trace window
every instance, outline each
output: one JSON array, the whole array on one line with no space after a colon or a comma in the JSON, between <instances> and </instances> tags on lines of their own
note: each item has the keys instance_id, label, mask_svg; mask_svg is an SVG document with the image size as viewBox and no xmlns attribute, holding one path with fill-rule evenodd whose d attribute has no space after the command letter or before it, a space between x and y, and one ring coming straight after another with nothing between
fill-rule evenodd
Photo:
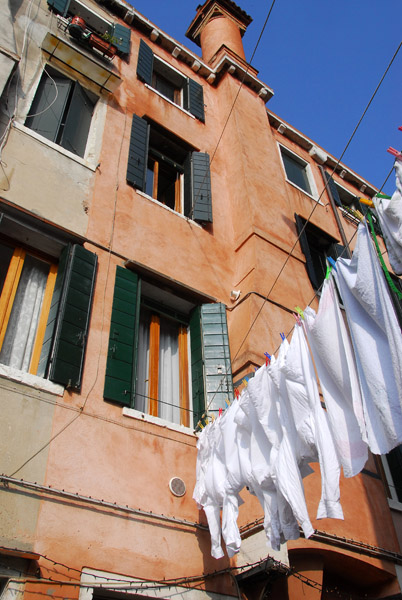
<instances>
[{"instance_id":1,"label":"window","mask_svg":"<svg viewBox=\"0 0 402 600\"><path fill-rule=\"evenodd\" d=\"M385 470L388 471L387 475L389 490L390 490L391 498L401 503L402 503L402 446L398 446L385 456L386 458L388 469Z\"/></svg>"},{"instance_id":2,"label":"window","mask_svg":"<svg viewBox=\"0 0 402 600\"><path fill-rule=\"evenodd\" d=\"M195 81L185 76L171 66L155 55L150 47L142 40L140 40L137 68L137 77L156 90L162 95L178 106L181 106L202 122L205 120L203 92L203 87Z\"/></svg>"},{"instance_id":3,"label":"window","mask_svg":"<svg viewBox=\"0 0 402 600\"><path fill-rule=\"evenodd\" d=\"M154 123L150 123L143 118L133 115L127 172L127 182L172 209L188 217L200 222L212 222L212 205L209 160L209 154L193 151L190 146L161 127Z\"/></svg>"},{"instance_id":4,"label":"window","mask_svg":"<svg viewBox=\"0 0 402 600\"><path fill-rule=\"evenodd\" d=\"M76 388L80 386L86 338L96 265L96 255L77 245L65 247L58 264L53 260L37 252L17 245L3 238L0 242L0 363L42 377L47 377L53 381Z\"/></svg>"},{"instance_id":5,"label":"window","mask_svg":"<svg viewBox=\"0 0 402 600\"><path fill-rule=\"evenodd\" d=\"M309 164L305 161L289 150L281 146L280 149L282 160L286 174L286 179L297 187L311 196L314 196L315 190Z\"/></svg>"},{"instance_id":6,"label":"window","mask_svg":"<svg viewBox=\"0 0 402 600\"><path fill-rule=\"evenodd\" d=\"M61 146L80 157L84 156L90 126L93 112L97 99L95 95L85 89L77 82L70 79L47 65L43 73L28 115L25 125L47 139Z\"/></svg>"},{"instance_id":7,"label":"window","mask_svg":"<svg viewBox=\"0 0 402 600\"><path fill-rule=\"evenodd\" d=\"M117 267L104 391L104 398L186 427L195 426L202 415L207 401L212 411L225 406L225 399L233 397L233 388L225 306L219 303L198 305L194 300L142 278L128 269Z\"/></svg>"},{"instance_id":8,"label":"window","mask_svg":"<svg viewBox=\"0 0 402 600\"><path fill-rule=\"evenodd\" d=\"M327 267L326 258L331 257L335 260L341 256L345 256L344 252L344 247L333 238L309 222L303 231L306 220L295 213L296 226L297 232L300 237L300 245L306 259L306 269L311 283L314 289L318 290L321 286L325 278Z\"/></svg>"},{"instance_id":9,"label":"window","mask_svg":"<svg viewBox=\"0 0 402 600\"><path fill-rule=\"evenodd\" d=\"M361 214L366 215L369 209L368 205L361 203L358 196L349 191L338 183L334 181L331 175L323 169L321 169L324 177L324 182L329 184L327 188L334 201L335 205L354 216L352 211L359 211ZM375 233L382 236L382 231L379 222L379 220L374 210L371 210L371 214Z\"/></svg>"}]
</instances>

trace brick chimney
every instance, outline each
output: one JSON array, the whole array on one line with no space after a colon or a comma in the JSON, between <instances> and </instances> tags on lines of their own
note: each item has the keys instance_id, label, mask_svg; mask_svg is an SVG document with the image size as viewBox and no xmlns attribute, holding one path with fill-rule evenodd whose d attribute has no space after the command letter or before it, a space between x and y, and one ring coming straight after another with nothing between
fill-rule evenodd
<instances>
[{"instance_id":1,"label":"brick chimney","mask_svg":"<svg viewBox=\"0 0 402 600\"><path fill-rule=\"evenodd\" d=\"M245 57L242 41L242 36L253 19L231 0L206 0L203 5L197 6L197 13L186 33L186 36L202 48L202 59L207 63L212 63L220 48L224 46L244 61Z\"/></svg>"}]
</instances>

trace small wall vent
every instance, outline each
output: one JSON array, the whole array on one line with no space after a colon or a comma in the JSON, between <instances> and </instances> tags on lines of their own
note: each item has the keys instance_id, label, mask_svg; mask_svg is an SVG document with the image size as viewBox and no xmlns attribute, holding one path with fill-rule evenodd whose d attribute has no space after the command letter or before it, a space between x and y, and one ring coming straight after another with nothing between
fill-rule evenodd
<instances>
[{"instance_id":1,"label":"small wall vent","mask_svg":"<svg viewBox=\"0 0 402 600\"><path fill-rule=\"evenodd\" d=\"M184 482L181 478L177 477L173 477L169 482L169 488L172 494L176 496L177 497L181 497L185 495L186 491L186 487Z\"/></svg>"}]
</instances>

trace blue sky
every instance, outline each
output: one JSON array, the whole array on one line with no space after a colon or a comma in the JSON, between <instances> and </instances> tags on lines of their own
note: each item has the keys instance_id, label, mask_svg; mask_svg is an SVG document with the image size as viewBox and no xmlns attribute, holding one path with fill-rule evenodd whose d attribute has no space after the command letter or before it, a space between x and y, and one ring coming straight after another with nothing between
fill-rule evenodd
<instances>
[{"instance_id":1,"label":"blue sky","mask_svg":"<svg viewBox=\"0 0 402 600\"><path fill-rule=\"evenodd\" d=\"M268 108L338 158L343 151L353 131L402 39L402 12L400 0L339 0L335 3L327 0L276 0L272 13L251 64L259 71L259 78L274 91L275 95L267 104ZM402 51L401 47L343 159L344 163L378 188L382 186L393 164L393 157L386 152L389 145L402 150L402 132L398 131L398 126L402 125ZM199 0L132 0L133 7L156 25L197 54L201 54L201 49L185 37L185 31L195 15ZM254 19L243 38L246 59L250 61L270 7L272 0L242 0L236 3ZM395 177L393 172L383 190L390 195L395 190Z\"/></svg>"}]
</instances>

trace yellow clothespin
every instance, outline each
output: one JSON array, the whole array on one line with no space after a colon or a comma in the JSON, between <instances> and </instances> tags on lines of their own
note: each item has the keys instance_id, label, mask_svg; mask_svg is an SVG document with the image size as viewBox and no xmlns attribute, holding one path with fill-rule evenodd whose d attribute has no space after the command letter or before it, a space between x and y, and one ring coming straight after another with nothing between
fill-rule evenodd
<instances>
[{"instance_id":1,"label":"yellow clothespin","mask_svg":"<svg viewBox=\"0 0 402 600\"><path fill-rule=\"evenodd\" d=\"M302 309L298 306L297 306L293 309L300 315L301 319L305 320L304 319L304 313Z\"/></svg>"},{"instance_id":2,"label":"yellow clothespin","mask_svg":"<svg viewBox=\"0 0 402 600\"><path fill-rule=\"evenodd\" d=\"M248 381L244 378L242 381L243 384L246 388L248 384Z\"/></svg>"},{"instance_id":3,"label":"yellow clothespin","mask_svg":"<svg viewBox=\"0 0 402 600\"><path fill-rule=\"evenodd\" d=\"M201 422L201 420L198 424L198 426L201 428L199 429L204 429L204 426Z\"/></svg>"},{"instance_id":4,"label":"yellow clothespin","mask_svg":"<svg viewBox=\"0 0 402 600\"><path fill-rule=\"evenodd\" d=\"M371 207L374 207L374 205L372 201L368 199L364 198L358 198L361 203Z\"/></svg>"},{"instance_id":5,"label":"yellow clothespin","mask_svg":"<svg viewBox=\"0 0 402 600\"><path fill-rule=\"evenodd\" d=\"M225 401L226 406L229 407L231 403L230 402L228 398L226 398Z\"/></svg>"}]
</instances>

